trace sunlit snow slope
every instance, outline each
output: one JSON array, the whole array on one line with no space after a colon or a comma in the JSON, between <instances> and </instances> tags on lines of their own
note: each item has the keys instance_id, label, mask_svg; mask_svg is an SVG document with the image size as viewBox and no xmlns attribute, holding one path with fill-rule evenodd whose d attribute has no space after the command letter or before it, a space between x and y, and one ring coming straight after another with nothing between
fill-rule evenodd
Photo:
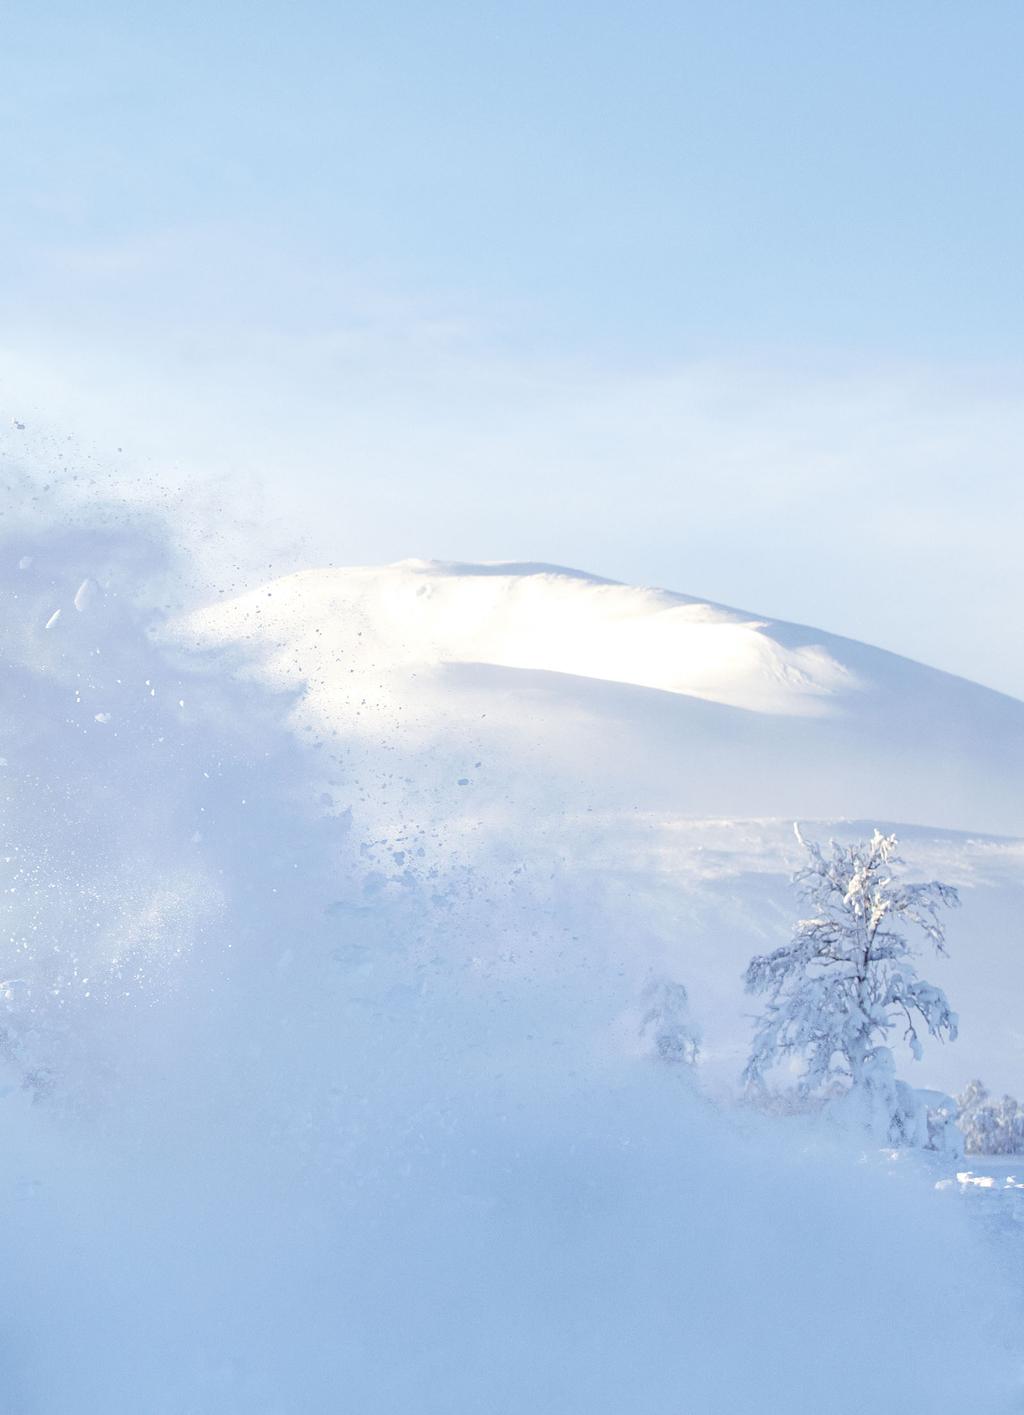
<instances>
[{"instance_id":1,"label":"sunlit snow slope","mask_svg":"<svg viewBox=\"0 0 1024 1415\"><path fill-rule=\"evenodd\" d=\"M302 694L297 717L307 731L354 731L407 752L440 742L458 757L516 746L556 770L569 759L560 786L574 806L600 807L610 801L695 815L872 817L962 829L1024 834L1024 703L865 645L661 591L610 583L576 572L532 565L469 566L408 562L378 569L320 570L294 575L194 616L188 632L204 644L243 647L261 678ZM484 800L509 789L484 762L471 783Z\"/></svg>"}]
</instances>

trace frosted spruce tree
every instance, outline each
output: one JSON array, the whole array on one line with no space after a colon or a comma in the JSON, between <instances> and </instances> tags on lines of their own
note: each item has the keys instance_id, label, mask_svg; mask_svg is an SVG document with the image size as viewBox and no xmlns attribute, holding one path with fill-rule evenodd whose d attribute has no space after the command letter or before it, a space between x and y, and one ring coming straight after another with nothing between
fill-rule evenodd
<instances>
[{"instance_id":1,"label":"frosted spruce tree","mask_svg":"<svg viewBox=\"0 0 1024 1415\"><path fill-rule=\"evenodd\" d=\"M957 1036L957 1018L942 990L918 978L914 950L904 931L909 926L921 931L940 955L947 951L939 909L959 903L956 889L936 881L918 884L901 881L896 837L875 831L870 841L844 845L832 841L827 852L794 829L808 859L793 881L811 911L795 925L792 940L768 955L753 957L744 975L747 991L767 997L765 1009L757 1021L751 1055L743 1075L748 1084L761 1085L767 1072L786 1060L801 1059L805 1066L797 1084L804 1095L845 1095L855 1102L865 1123L897 1142L926 1134L925 1116L916 1114L912 1090L895 1079L893 1055L886 1043L897 1027L916 1058L922 1056L921 1033L952 1041Z\"/></svg>"}]
</instances>

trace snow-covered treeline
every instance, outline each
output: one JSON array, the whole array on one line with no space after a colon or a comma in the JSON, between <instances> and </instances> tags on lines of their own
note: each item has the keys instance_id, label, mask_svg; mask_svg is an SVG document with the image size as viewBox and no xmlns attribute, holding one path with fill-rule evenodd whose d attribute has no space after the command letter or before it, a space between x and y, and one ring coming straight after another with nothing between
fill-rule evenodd
<instances>
[{"instance_id":1,"label":"snow-covered treeline","mask_svg":"<svg viewBox=\"0 0 1024 1415\"><path fill-rule=\"evenodd\" d=\"M1000 1098L991 1097L981 1081L974 1079L957 1098L958 1107L957 1122L964 1136L965 1148L969 1153L995 1155L1024 1154L1024 1109L1012 1095L1005 1095Z\"/></svg>"}]
</instances>

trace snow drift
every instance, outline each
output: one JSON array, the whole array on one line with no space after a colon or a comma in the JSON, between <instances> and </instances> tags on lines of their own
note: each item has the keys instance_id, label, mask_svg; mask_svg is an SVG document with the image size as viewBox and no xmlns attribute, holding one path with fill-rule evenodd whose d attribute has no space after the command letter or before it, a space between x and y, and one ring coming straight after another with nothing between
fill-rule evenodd
<instances>
[{"instance_id":1,"label":"snow drift","mask_svg":"<svg viewBox=\"0 0 1024 1415\"><path fill-rule=\"evenodd\" d=\"M1015 1367L1009 1333L1020 1296L968 1214L915 1167L862 1163L834 1136L712 1105L707 1092L726 1089L741 1041L739 975L747 956L786 921L782 825L722 816L874 812L974 830L1012 827L1021 705L873 651L679 599L548 571L413 566L301 576L191 617L166 619L148 576L172 569L160 536L113 528L13 533L3 545L3 1011L3 1408L15 1415L183 1415L472 1412L781 1411L1011 1408ZM652 978L686 985L708 1059L697 1075L653 1058L636 1019ZM1016 890L1017 846L924 829L917 854L942 858L993 898ZM933 786L919 724L948 734L953 791ZM887 723L911 754L896 782Z\"/></svg>"}]
</instances>

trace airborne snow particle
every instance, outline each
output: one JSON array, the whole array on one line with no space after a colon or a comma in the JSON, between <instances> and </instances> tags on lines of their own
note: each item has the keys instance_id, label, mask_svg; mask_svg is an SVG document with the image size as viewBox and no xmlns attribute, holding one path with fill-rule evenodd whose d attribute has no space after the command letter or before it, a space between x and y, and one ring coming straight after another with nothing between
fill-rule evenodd
<instances>
[{"instance_id":1,"label":"airborne snow particle","mask_svg":"<svg viewBox=\"0 0 1024 1415\"><path fill-rule=\"evenodd\" d=\"M53 613L47 621L45 625L45 629L48 630L55 626L61 615L61 611L59 607Z\"/></svg>"},{"instance_id":2,"label":"airborne snow particle","mask_svg":"<svg viewBox=\"0 0 1024 1415\"><path fill-rule=\"evenodd\" d=\"M98 588L95 581L88 577L80 585L74 597L74 606L77 612L83 612L89 608L95 597Z\"/></svg>"}]
</instances>

